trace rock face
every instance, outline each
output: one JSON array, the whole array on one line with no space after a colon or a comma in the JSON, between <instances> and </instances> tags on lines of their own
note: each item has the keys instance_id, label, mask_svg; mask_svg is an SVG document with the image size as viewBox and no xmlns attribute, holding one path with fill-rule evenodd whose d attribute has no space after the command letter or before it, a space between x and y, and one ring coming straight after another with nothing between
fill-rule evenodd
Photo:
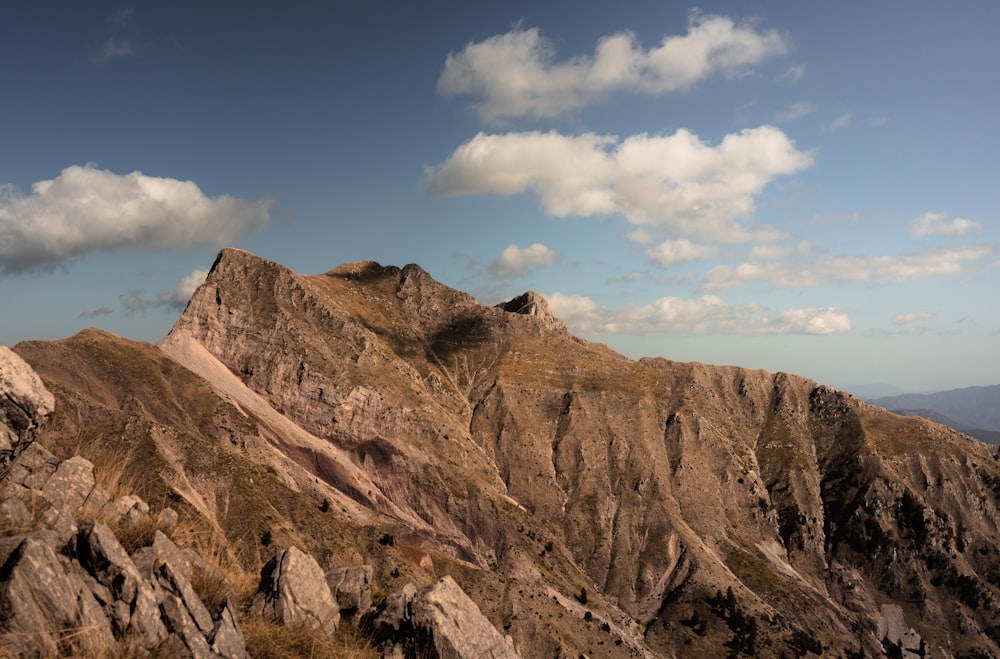
<instances>
[{"instance_id":1,"label":"rock face","mask_svg":"<svg viewBox=\"0 0 1000 659\"><path fill-rule=\"evenodd\" d=\"M338 565L370 564L380 613L362 617L386 635L414 621L417 595L448 574L522 656L723 656L732 652L765 656L878 656L895 650L941 656L1000 656L999 465L992 448L922 419L901 417L795 375L654 359L630 360L604 347L572 337L534 293L492 308L435 281L418 266L386 267L370 262L347 264L322 275L304 276L239 250L224 250L167 338L154 349L90 331L55 344L20 344L16 350L51 383L68 411L44 438L66 447L81 434L126 437L151 486L224 531L238 554L269 559L295 544L317 558L319 583ZM33 466L27 477L45 481L60 466L26 454ZM13 503L0 511L12 519L24 516Z\"/></svg>"},{"instance_id":2,"label":"rock face","mask_svg":"<svg viewBox=\"0 0 1000 659\"><path fill-rule=\"evenodd\" d=\"M41 379L24 360L6 346L0 345L0 478L7 473L14 458L33 441L40 427L54 409L54 397L45 387Z\"/></svg>"}]
</instances>

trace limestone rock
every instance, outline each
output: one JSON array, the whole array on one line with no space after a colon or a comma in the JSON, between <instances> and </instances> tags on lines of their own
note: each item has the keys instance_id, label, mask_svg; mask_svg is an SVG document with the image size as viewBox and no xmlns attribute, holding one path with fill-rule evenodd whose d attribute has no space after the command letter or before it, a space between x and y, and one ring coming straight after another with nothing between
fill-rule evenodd
<instances>
[{"instance_id":1,"label":"limestone rock","mask_svg":"<svg viewBox=\"0 0 1000 659\"><path fill-rule=\"evenodd\" d=\"M478 607L464 592L450 576L445 576L416 594L412 604L412 619L414 626L425 631L431 640L435 654L442 659L515 659L519 656L509 641L503 637L482 613Z\"/></svg>"},{"instance_id":2,"label":"limestone rock","mask_svg":"<svg viewBox=\"0 0 1000 659\"><path fill-rule=\"evenodd\" d=\"M11 635L3 639L3 643L16 642L16 652L35 651L42 655L54 656L69 649L59 646L56 639L65 632L73 632L71 639L73 649L83 654L96 654L111 647L114 639L107 619L79 576L67 570L48 543L29 536L24 539L0 569L0 612L0 633Z\"/></svg>"},{"instance_id":3,"label":"limestone rock","mask_svg":"<svg viewBox=\"0 0 1000 659\"><path fill-rule=\"evenodd\" d=\"M5 346L0 345L0 477L6 474L13 459L33 441L39 429L46 419L54 410L55 401L53 395L45 387L40 377L22 358Z\"/></svg>"},{"instance_id":4,"label":"limestone rock","mask_svg":"<svg viewBox=\"0 0 1000 659\"><path fill-rule=\"evenodd\" d=\"M58 467L59 461L52 453L36 443L32 443L26 447L9 466L6 476L0 480L0 490L5 498L9 496L16 496L27 499L39 492Z\"/></svg>"},{"instance_id":5,"label":"limestone rock","mask_svg":"<svg viewBox=\"0 0 1000 659\"><path fill-rule=\"evenodd\" d=\"M370 565L339 567L326 573L326 580L336 600L341 611L366 612L371 606L371 585L373 574L373 569Z\"/></svg>"},{"instance_id":6,"label":"limestone rock","mask_svg":"<svg viewBox=\"0 0 1000 659\"><path fill-rule=\"evenodd\" d=\"M96 486L96 482L93 464L84 458L77 456L61 462L56 470L49 478L41 489L41 496L55 506L64 510L68 513L73 514L84 504Z\"/></svg>"},{"instance_id":7,"label":"limestone rock","mask_svg":"<svg viewBox=\"0 0 1000 659\"><path fill-rule=\"evenodd\" d=\"M339 609L327 583L323 572L313 557L292 546L273 558L262 568L260 585L251 605L251 613L271 621L286 624L302 623L313 629L332 635L339 623L340 617Z\"/></svg>"},{"instance_id":8,"label":"limestone rock","mask_svg":"<svg viewBox=\"0 0 1000 659\"><path fill-rule=\"evenodd\" d=\"M537 319L543 323L545 327L561 334L568 334L568 330L563 321L555 316L548 301L544 297L533 291L527 291L521 295L496 305L496 307L508 312L529 316Z\"/></svg>"},{"instance_id":9,"label":"limestone rock","mask_svg":"<svg viewBox=\"0 0 1000 659\"><path fill-rule=\"evenodd\" d=\"M141 647L147 649L155 648L167 638L167 631L160 619L159 608L155 594L148 582L144 580L126 552L107 525L91 520L85 520L79 524L76 552L80 564L98 583L109 591L113 602L108 608L117 634L130 636Z\"/></svg>"}]
</instances>

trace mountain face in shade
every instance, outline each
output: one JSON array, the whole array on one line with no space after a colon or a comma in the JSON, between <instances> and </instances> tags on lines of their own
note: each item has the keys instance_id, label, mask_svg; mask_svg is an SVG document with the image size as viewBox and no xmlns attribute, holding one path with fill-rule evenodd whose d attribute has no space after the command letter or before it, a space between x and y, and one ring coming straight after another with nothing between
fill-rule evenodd
<instances>
[{"instance_id":1,"label":"mountain face in shade","mask_svg":"<svg viewBox=\"0 0 1000 659\"><path fill-rule=\"evenodd\" d=\"M240 250L224 250L168 336L154 347L91 330L61 342L19 344L16 349L57 396L56 413L43 440L69 454L81 440L108 447L127 439L127 463L142 469L150 489L223 531L232 552L252 564L294 541L325 561L373 565L375 585L391 592L403 578L419 585L450 574L524 656L723 656L734 651L766 656L897 652L1000 655L1000 531L997 526L1000 467L990 447L922 418L903 417L794 375L655 359L629 360L606 347L573 337L535 292L492 308L437 282L418 266L385 267L373 262L348 263L321 275L301 275Z\"/></svg>"}]
</instances>

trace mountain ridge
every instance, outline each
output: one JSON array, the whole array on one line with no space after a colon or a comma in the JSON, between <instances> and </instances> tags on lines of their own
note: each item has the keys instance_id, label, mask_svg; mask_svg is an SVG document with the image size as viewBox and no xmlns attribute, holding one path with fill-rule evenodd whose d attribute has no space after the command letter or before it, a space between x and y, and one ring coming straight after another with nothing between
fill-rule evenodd
<instances>
[{"instance_id":1,"label":"mountain ridge","mask_svg":"<svg viewBox=\"0 0 1000 659\"><path fill-rule=\"evenodd\" d=\"M155 457L173 452L175 463L156 468L187 473L165 479L164 491L185 489L240 551L267 552L258 540L263 530L282 542L297 538L319 555L373 563L379 583L394 583L393 569L420 583L449 572L524 655L721 656L748 643L763 657L826 648L829 652L877 654L922 640L940 652L1000 654L994 605L1000 598L995 563L1000 468L988 447L926 420L901 417L799 376L654 358L635 361L569 334L534 298L534 315L479 305L473 297L440 284L418 266L392 267L363 261L318 275L303 275L240 250L223 250L170 333L155 348L101 336L108 350L129 354L128 378L149 371L157 387L136 395L80 386L80 375L99 367L93 351L58 343L15 346L64 401L86 400L122 409L115 414L159 414L133 437ZM243 519L229 519L189 471L198 463L249 501L262 482L281 507L242 508ZM157 402L159 387L203 391L203 426ZM230 462L248 475L236 480L189 454L206 439L214 436L216 459ZM167 446L156 428L177 426L189 439ZM327 502L322 516L298 508L307 502ZM65 415L50 436L72 436ZM311 529L328 528L326 543ZM373 540L396 537L396 547ZM93 414L76 404L78 418Z\"/></svg>"}]
</instances>

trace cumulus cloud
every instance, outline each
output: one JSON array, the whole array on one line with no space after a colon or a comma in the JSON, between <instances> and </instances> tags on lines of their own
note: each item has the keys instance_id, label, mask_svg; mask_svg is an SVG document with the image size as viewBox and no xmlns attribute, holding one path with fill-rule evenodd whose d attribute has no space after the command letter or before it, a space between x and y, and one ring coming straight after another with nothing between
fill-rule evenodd
<instances>
[{"instance_id":1,"label":"cumulus cloud","mask_svg":"<svg viewBox=\"0 0 1000 659\"><path fill-rule=\"evenodd\" d=\"M592 335L619 334L639 335L732 334L758 335L763 334L839 334L851 331L851 321L845 312L831 308L821 309L816 308L792 309L772 314L759 305L752 304L732 306L713 294L693 299L662 297L642 307L631 306L620 309L604 307L588 297L555 293L548 298L555 314L564 320L574 332Z\"/></svg>"},{"instance_id":2,"label":"cumulus cloud","mask_svg":"<svg viewBox=\"0 0 1000 659\"><path fill-rule=\"evenodd\" d=\"M427 171L430 192L445 196L495 193L507 196L533 190L546 213L553 216L582 216L622 214L632 224L649 225L677 233L724 241L744 241L761 237L736 220L754 210L754 197L777 176L795 173L813 164L811 154L798 150L792 140L776 127L763 126L728 135L713 147L685 128L664 137L641 134L619 141L616 137L589 133L572 136L553 131L494 134L480 133L454 151L444 163Z\"/></svg>"},{"instance_id":3,"label":"cumulus cloud","mask_svg":"<svg viewBox=\"0 0 1000 659\"><path fill-rule=\"evenodd\" d=\"M765 282L778 288L796 288L823 284L874 281L898 282L935 275L960 274L972 268L974 264L990 255L993 250L989 246L964 245L953 248L935 248L912 254L873 256L835 256L811 262L793 261L768 262L746 261L735 266L721 265L710 270L702 280L701 291L721 291L754 282Z\"/></svg>"},{"instance_id":4,"label":"cumulus cloud","mask_svg":"<svg viewBox=\"0 0 1000 659\"><path fill-rule=\"evenodd\" d=\"M155 299L144 298L141 290L132 290L128 294L120 296L120 303L126 314L130 315L155 308L166 308L180 311L184 309L193 293L205 280L209 271L205 269L196 269L186 276L182 278L174 289L158 293Z\"/></svg>"},{"instance_id":5,"label":"cumulus cloud","mask_svg":"<svg viewBox=\"0 0 1000 659\"><path fill-rule=\"evenodd\" d=\"M751 22L737 23L731 18L692 12L689 16L687 35L664 37L659 46L644 49L631 32L619 32L600 38L593 55L581 55L557 62L553 43L536 28L524 29L518 27L480 42L467 44L462 51L449 53L437 85L438 93L447 96L474 96L473 107L481 119L491 123L515 117L551 118L584 106L610 92L631 91L656 95L684 90L711 75L739 76L769 57L786 53L788 46L787 39L775 30L760 31Z\"/></svg>"},{"instance_id":6,"label":"cumulus cloud","mask_svg":"<svg viewBox=\"0 0 1000 659\"><path fill-rule=\"evenodd\" d=\"M922 236L938 234L957 235L962 235L971 231L978 231L984 227L981 223L962 218L955 218L948 220L946 214L929 212L921 215L910 222L908 226L910 233L916 236Z\"/></svg>"},{"instance_id":7,"label":"cumulus cloud","mask_svg":"<svg viewBox=\"0 0 1000 659\"><path fill-rule=\"evenodd\" d=\"M126 248L155 249L192 246L197 244L228 245L249 231L263 227L269 222L271 199L247 200L229 196L207 197L194 182L147 176L137 171L122 176L89 165L67 167L55 179L35 182L26 196L11 185L0 185L0 274L55 269L73 258L95 251L109 251Z\"/></svg>"},{"instance_id":8,"label":"cumulus cloud","mask_svg":"<svg viewBox=\"0 0 1000 659\"><path fill-rule=\"evenodd\" d=\"M535 243L525 248L521 248L515 244L508 245L502 252L499 258L491 263L491 271L496 278L509 278L524 275L543 267L554 265L559 261L559 255L543 244Z\"/></svg>"},{"instance_id":9,"label":"cumulus cloud","mask_svg":"<svg viewBox=\"0 0 1000 659\"><path fill-rule=\"evenodd\" d=\"M685 239L664 241L646 251L647 256L659 264L666 266L686 261L696 260L716 252L718 248L713 245L697 244Z\"/></svg>"},{"instance_id":10,"label":"cumulus cloud","mask_svg":"<svg viewBox=\"0 0 1000 659\"><path fill-rule=\"evenodd\" d=\"M936 315L932 312L928 311L918 311L920 312L901 313L892 317L892 322L898 325L902 325L921 320L931 319Z\"/></svg>"}]
</instances>

